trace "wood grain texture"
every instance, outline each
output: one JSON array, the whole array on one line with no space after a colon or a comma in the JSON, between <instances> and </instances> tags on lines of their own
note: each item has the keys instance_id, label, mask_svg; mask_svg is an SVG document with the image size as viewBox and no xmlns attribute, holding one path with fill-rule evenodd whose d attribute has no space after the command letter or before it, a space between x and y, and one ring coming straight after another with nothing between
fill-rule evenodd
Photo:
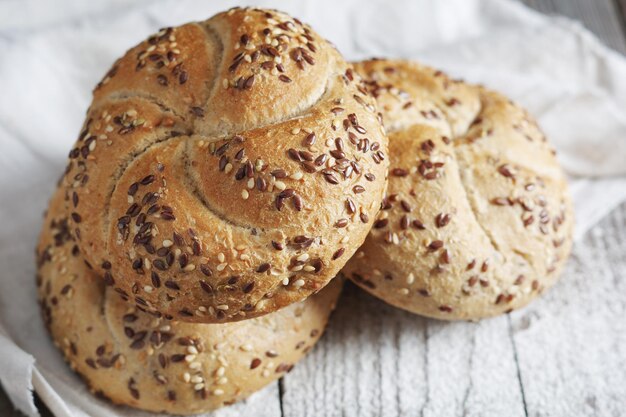
<instances>
[{"instance_id":1,"label":"wood grain texture","mask_svg":"<svg viewBox=\"0 0 626 417\"><path fill-rule=\"evenodd\" d=\"M13 407L1 386L0 388L0 415L3 416L13 416L14 414ZM15 414L16 416L19 414Z\"/></svg>"},{"instance_id":2,"label":"wood grain texture","mask_svg":"<svg viewBox=\"0 0 626 417\"><path fill-rule=\"evenodd\" d=\"M522 311L512 313L511 317L529 416L548 415L552 416L577 415L621 416L626 408L626 323L623 319L626 315L626 204L619 209L588 234L584 242L576 246L563 280L548 294Z\"/></svg>"},{"instance_id":3,"label":"wood grain texture","mask_svg":"<svg viewBox=\"0 0 626 417\"><path fill-rule=\"evenodd\" d=\"M422 318L391 307L348 284L339 307L332 319L326 336L306 360L284 378L283 408L285 416L395 416L412 415L435 416L524 416L524 409L507 316L475 323L448 323Z\"/></svg>"},{"instance_id":4,"label":"wood grain texture","mask_svg":"<svg viewBox=\"0 0 626 417\"><path fill-rule=\"evenodd\" d=\"M626 0L614 0L616 3L616 5L621 23L624 35L626 38Z\"/></svg>"},{"instance_id":5,"label":"wood grain texture","mask_svg":"<svg viewBox=\"0 0 626 417\"><path fill-rule=\"evenodd\" d=\"M580 21L589 29L597 35L609 46L622 53L626 53L626 36L624 24L624 20L620 18L620 10L615 0L519 0L533 8L544 13L563 15ZM625 4L626 0L616 0Z\"/></svg>"}]
</instances>

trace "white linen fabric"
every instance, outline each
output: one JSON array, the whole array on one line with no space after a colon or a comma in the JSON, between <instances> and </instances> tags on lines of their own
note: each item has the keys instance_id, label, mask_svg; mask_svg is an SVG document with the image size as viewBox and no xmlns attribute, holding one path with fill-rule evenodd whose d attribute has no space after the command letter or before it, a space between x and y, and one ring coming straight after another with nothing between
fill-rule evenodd
<instances>
[{"instance_id":1,"label":"white linen fabric","mask_svg":"<svg viewBox=\"0 0 626 417\"><path fill-rule=\"evenodd\" d=\"M38 414L32 396L33 387L58 416L86 416L103 417L145 415L129 409L114 407L87 394L87 388L69 370L45 333L36 303L34 249L44 209L65 164L67 153L76 137L90 101L91 90L117 57L158 28L206 18L234 4L228 0L163 0L154 2L122 0L87 2L80 0L5 0L0 2L0 216L3 221L0 231L0 381L16 407L31 417ZM579 24L562 18L542 16L511 0L373 0L304 0L296 2L261 0L247 3L282 9L311 24L317 31L332 41L349 60L379 56L415 59L448 71L451 75L503 91L532 112L557 149L569 177L575 202L577 239L626 197L626 59L603 45ZM244 407L266 416L275 403L267 399L278 394L274 385L242 403L217 412L221 415L234 415Z\"/></svg>"}]
</instances>

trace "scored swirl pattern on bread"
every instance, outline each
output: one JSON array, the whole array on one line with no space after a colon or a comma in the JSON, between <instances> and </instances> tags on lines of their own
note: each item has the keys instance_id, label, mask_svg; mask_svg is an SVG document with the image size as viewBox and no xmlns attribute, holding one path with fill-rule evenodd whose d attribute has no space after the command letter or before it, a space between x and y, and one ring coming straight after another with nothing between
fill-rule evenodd
<instances>
[{"instance_id":1,"label":"scored swirl pattern on bread","mask_svg":"<svg viewBox=\"0 0 626 417\"><path fill-rule=\"evenodd\" d=\"M236 8L205 21L165 29L134 48L117 61L97 87L83 130L72 152L64 180L69 196L70 230L89 264L124 298L144 309L171 318L195 322L226 322L259 316L303 299L322 288L335 275L364 240L380 205L387 171L387 142L374 101L360 79L332 46L301 22L277 11Z\"/></svg>"},{"instance_id":2,"label":"scored swirl pattern on bread","mask_svg":"<svg viewBox=\"0 0 626 417\"><path fill-rule=\"evenodd\" d=\"M528 113L498 93L451 79L439 71L406 61L370 60L356 65L377 100L389 134L390 170L387 194L382 203L382 208L365 243L344 269L344 273L366 290L395 306L420 314L445 319L474 319L499 314L524 305L554 283L570 252L573 223L573 213L565 177L546 138Z\"/></svg>"},{"instance_id":3,"label":"scored swirl pattern on bread","mask_svg":"<svg viewBox=\"0 0 626 417\"><path fill-rule=\"evenodd\" d=\"M342 282L337 278L318 293L303 301L262 317L233 323L217 324L180 323L155 316L125 302L85 263L81 252L70 231L70 225L64 207L65 191L58 190L51 203L37 249L38 269L37 279L39 299L44 322L72 369L81 375L93 392L114 402L152 411L179 414L195 414L227 405L244 398L290 371L294 364L308 352L320 337L341 290Z\"/></svg>"}]
</instances>

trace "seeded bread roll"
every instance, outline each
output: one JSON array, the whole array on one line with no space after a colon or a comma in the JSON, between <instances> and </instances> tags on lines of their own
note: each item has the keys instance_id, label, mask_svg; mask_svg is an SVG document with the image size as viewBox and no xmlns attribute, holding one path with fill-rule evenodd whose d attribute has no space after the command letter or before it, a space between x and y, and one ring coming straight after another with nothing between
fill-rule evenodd
<instances>
[{"instance_id":1,"label":"seeded bread roll","mask_svg":"<svg viewBox=\"0 0 626 417\"><path fill-rule=\"evenodd\" d=\"M104 278L106 283L136 305L167 318L190 322L227 322L260 316L301 300L321 289L335 276L366 238L382 197L388 165L386 139L374 102L358 76L329 43L298 20L276 11L235 8L203 22L165 29L125 53L96 88L83 130L71 152L64 183L69 195L70 230L87 262Z\"/></svg>"},{"instance_id":2,"label":"seeded bread roll","mask_svg":"<svg viewBox=\"0 0 626 417\"><path fill-rule=\"evenodd\" d=\"M523 306L555 282L570 252L573 226L573 213L565 177L549 144L533 119L528 113L498 93L451 79L439 71L404 61L373 60L358 64L356 68L363 75L383 114L390 141L390 172L387 193L370 235L345 268L344 273L369 292L393 305L418 314L443 319L475 319L500 314Z\"/></svg>"},{"instance_id":3,"label":"seeded bread roll","mask_svg":"<svg viewBox=\"0 0 626 417\"><path fill-rule=\"evenodd\" d=\"M337 279L317 294L269 315L236 323L216 324L197 324L168 321L127 303L86 265L78 245L71 235L63 204L63 191L58 191L48 212L38 247L38 290L44 321L56 344L62 351L73 370L79 373L97 395L108 398L113 402L151 411L179 414L195 414L227 405L244 398L283 375L314 345L321 335L340 292L341 280Z\"/></svg>"}]
</instances>

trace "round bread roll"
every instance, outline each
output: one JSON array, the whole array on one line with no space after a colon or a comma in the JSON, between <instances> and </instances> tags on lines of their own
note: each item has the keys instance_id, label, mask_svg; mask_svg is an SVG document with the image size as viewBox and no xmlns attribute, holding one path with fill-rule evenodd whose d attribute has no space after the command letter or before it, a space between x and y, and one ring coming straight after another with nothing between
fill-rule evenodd
<instances>
[{"instance_id":1,"label":"round bread roll","mask_svg":"<svg viewBox=\"0 0 626 417\"><path fill-rule=\"evenodd\" d=\"M63 191L58 191L51 204L38 245L38 292L44 321L55 342L73 369L82 376L93 392L116 403L151 411L179 414L196 414L238 401L280 377L308 352L321 335L340 292L342 280L336 279L320 292L303 301L266 316L234 323L218 324L199 324L170 321L127 303L84 262L82 253L69 230L70 225L64 210Z\"/></svg>"},{"instance_id":2,"label":"round bread roll","mask_svg":"<svg viewBox=\"0 0 626 417\"><path fill-rule=\"evenodd\" d=\"M367 80L368 87L376 98L383 114L390 141L390 165L388 189L370 235L343 272L366 290L390 304L417 314L443 319L476 319L503 313L523 306L555 282L570 252L573 226L573 213L565 177L549 144L533 119L528 113L498 93L451 79L439 71L404 61L374 60L358 64L356 68Z\"/></svg>"},{"instance_id":3,"label":"round bread roll","mask_svg":"<svg viewBox=\"0 0 626 417\"><path fill-rule=\"evenodd\" d=\"M276 11L235 8L202 22L164 29L127 52L97 85L83 130L71 152L64 183L69 195L70 230L87 262L118 292L141 308L180 321L209 323L235 321L270 313L313 294L334 278L367 236L384 191L388 166L386 137L375 104L359 77L328 42L298 20Z\"/></svg>"}]
</instances>

